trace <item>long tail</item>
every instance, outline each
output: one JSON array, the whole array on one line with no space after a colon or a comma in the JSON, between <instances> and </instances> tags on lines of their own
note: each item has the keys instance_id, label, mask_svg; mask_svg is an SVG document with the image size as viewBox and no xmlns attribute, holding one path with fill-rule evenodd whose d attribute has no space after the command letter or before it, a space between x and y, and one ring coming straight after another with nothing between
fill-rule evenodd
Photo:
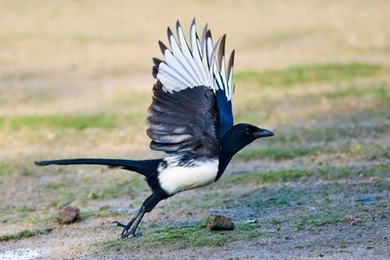
<instances>
[{"instance_id":1,"label":"long tail","mask_svg":"<svg viewBox=\"0 0 390 260\"><path fill-rule=\"evenodd\" d=\"M59 165L102 165L110 167L119 168L131 171L137 172L147 177L157 172L157 168L162 160L161 159L147 160L135 160L113 159L107 159L85 158L79 158L75 159L51 160L37 161L33 162L38 166Z\"/></svg>"}]
</instances>

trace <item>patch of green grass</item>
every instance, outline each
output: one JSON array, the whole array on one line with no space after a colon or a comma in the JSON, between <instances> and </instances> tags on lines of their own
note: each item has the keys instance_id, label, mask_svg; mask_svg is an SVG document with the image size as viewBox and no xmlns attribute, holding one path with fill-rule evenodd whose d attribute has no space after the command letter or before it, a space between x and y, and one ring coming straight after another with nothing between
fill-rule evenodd
<instances>
[{"instance_id":1,"label":"patch of green grass","mask_svg":"<svg viewBox=\"0 0 390 260\"><path fill-rule=\"evenodd\" d=\"M327 212L319 213L305 217L298 221L295 225L297 228L301 229L310 228L316 226L329 225L333 225L341 222L345 220L345 214L339 211L329 211L331 212Z\"/></svg>"},{"instance_id":2,"label":"patch of green grass","mask_svg":"<svg viewBox=\"0 0 390 260\"><path fill-rule=\"evenodd\" d=\"M0 179L1 181L1 177L6 175L10 173L10 172L14 172L16 170L17 166L16 164L7 162L0 162Z\"/></svg>"},{"instance_id":3,"label":"patch of green grass","mask_svg":"<svg viewBox=\"0 0 390 260\"><path fill-rule=\"evenodd\" d=\"M310 170L306 169L302 169L296 168L298 169L294 169L274 170L268 171L262 174L261 177L261 182L263 183L278 182L282 182L293 181L298 179L302 179L302 178L310 175Z\"/></svg>"},{"instance_id":4,"label":"patch of green grass","mask_svg":"<svg viewBox=\"0 0 390 260\"><path fill-rule=\"evenodd\" d=\"M30 229L23 230L19 232L12 234L1 235L0 238L0 242L2 242L14 240L18 240L26 238L33 237L39 235L50 233L53 229L54 228L44 227L46 228L30 230Z\"/></svg>"},{"instance_id":5,"label":"patch of green grass","mask_svg":"<svg viewBox=\"0 0 390 260\"><path fill-rule=\"evenodd\" d=\"M273 219L269 222L273 225L278 225L283 223L283 220L279 219Z\"/></svg>"},{"instance_id":6,"label":"patch of green grass","mask_svg":"<svg viewBox=\"0 0 390 260\"><path fill-rule=\"evenodd\" d=\"M264 208L277 207L286 206L294 204L301 199L309 194L303 191L299 191L292 189L286 188L288 189L279 190L268 197L264 199L260 200L256 199L253 203L250 203L250 205L260 209Z\"/></svg>"},{"instance_id":7,"label":"patch of green grass","mask_svg":"<svg viewBox=\"0 0 390 260\"><path fill-rule=\"evenodd\" d=\"M284 136L280 135L281 139L274 142L270 141L267 145L262 147L258 146L254 146L246 148L236 155L235 159L246 161L257 159L266 158L274 160L284 160L297 158L307 156L314 156L320 154L343 153L352 156L359 156L368 159L372 158L373 156L377 157L389 158L390 154L387 148L380 144L368 142L363 144L365 140L363 136L362 139L352 143L347 143L337 146L331 144L321 143L309 144L318 140L329 142L340 139L342 138L344 130L339 130L338 134L336 129L329 132L319 129L318 133L306 134L307 139L305 144L301 143L300 137L295 135L289 136ZM373 130L372 131L368 130L365 133L362 129L361 135L368 135L372 133L370 136L372 137L385 131L383 128L377 131ZM359 131L355 131L355 133L350 133L346 134L345 139L349 136L359 135ZM316 138L317 134L319 136L324 136L324 138Z\"/></svg>"},{"instance_id":8,"label":"patch of green grass","mask_svg":"<svg viewBox=\"0 0 390 260\"><path fill-rule=\"evenodd\" d=\"M274 146L264 147L248 148L240 152L236 157L239 160L247 160L259 158L267 158L276 160L289 159L315 154L319 149L319 147L298 147L286 146L282 147Z\"/></svg>"},{"instance_id":9,"label":"patch of green grass","mask_svg":"<svg viewBox=\"0 0 390 260\"><path fill-rule=\"evenodd\" d=\"M382 157L388 159L390 158L390 152L387 147L384 147L381 145L373 143L353 143L355 144L350 144L343 147L340 151L349 154L353 155L357 155L365 158L366 159L378 158Z\"/></svg>"},{"instance_id":10,"label":"patch of green grass","mask_svg":"<svg viewBox=\"0 0 390 260\"><path fill-rule=\"evenodd\" d=\"M327 186L326 186L321 189L321 193L325 196L329 196L334 194L341 193L342 191L342 189L338 186L335 185L337 184L332 184Z\"/></svg>"},{"instance_id":11,"label":"patch of green grass","mask_svg":"<svg viewBox=\"0 0 390 260\"><path fill-rule=\"evenodd\" d=\"M388 153L385 146L381 144L367 142L367 137L374 138L380 137L388 132L389 126L386 119L388 116L388 109L383 107L370 111L360 112L351 114L337 115L331 119L325 119L323 123L324 127L296 126L280 126L275 129L275 137L256 142L247 147L237 154L236 159L241 160L247 160L263 158L267 158L277 160L291 159L306 156L314 156L321 153L329 153L342 152L351 155L362 155L367 157L371 154L377 157L383 157L388 158ZM331 142L340 140L342 144L336 145ZM372 122L372 124L367 124L367 121ZM351 142L344 142L349 139ZM337 122L343 122L342 124Z\"/></svg>"},{"instance_id":12,"label":"patch of green grass","mask_svg":"<svg viewBox=\"0 0 390 260\"><path fill-rule=\"evenodd\" d=\"M386 177L388 178L382 178L378 180L376 180L375 184L374 182L374 186L378 187L381 190L388 190L386 191L390 190L390 179L388 175Z\"/></svg>"},{"instance_id":13,"label":"patch of green grass","mask_svg":"<svg viewBox=\"0 0 390 260\"><path fill-rule=\"evenodd\" d=\"M276 142L282 144L288 142L295 142L299 143L308 142L313 142L317 141L328 142L340 139L353 138L363 138L368 135L371 136L380 134L384 134L386 131L386 125L360 126L357 124L353 124L352 126L338 127L323 127L311 129L309 128L294 128L287 131L278 135L278 139L273 140L271 141ZM350 118L345 120L351 120Z\"/></svg>"},{"instance_id":14,"label":"patch of green grass","mask_svg":"<svg viewBox=\"0 0 390 260\"><path fill-rule=\"evenodd\" d=\"M344 145L339 147L324 146L318 150L322 154L343 153L351 157L356 158L367 160L370 160L374 158L386 158L386 159L390 158L390 153L386 146L383 146L383 144L372 143L348 143Z\"/></svg>"},{"instance_id":15,"label":"patch of green grass","mask_svg":"<svg viewBox=\"0 0 390 260\"><path fill-rule=\"evenodd\" d=\"M102 243L103 248L113 250L143 248L156 248L161 247L175 249L180 249L192 247L202 247L206 246L213 247L219 247L233 241L254 239L261 236L261 232L258 230L256 225L244 223L237 223L234 231L210 231L203 224L167 228L159 230L151 230L144 236L140 239L134 240L130 243L126 240L109 240Z\"/></svg>"},{"instance_id":16,"label":"patch of green grass","mask_svg":"<svg viewBox=\"0 0 390 260\"><path fill-rule=\"evenodd\" d=\"M186 205L190 204L194 208L214 208L223 205L227 200L228 194L224 193L226 192L220 191L222 192L212 192L204 194L205 195L194 197L196 198L190 197L186 197L182 199L173 205L173 208L180 208L184 205Z\"/></svg>"},{"instance_id":17,"label":"patch of green grass","mask_svg":"<svg viewBox=\"0 0 390 260\"><path fill-rule=\"evenodd\" d=\"M56 218L58 209L58 205L54 205L54 208L49 209L37 210L31 209L24 207L15 209L2 209L2 213L0 216L0 222L5 221L8 223L27 223L39 225L50 225L56 222ZM115 210L106 206L100 208L97 210L87 210L89 211L82 210L80 213L80 218L83 220L89 218L111 217L118 216L126 216L129 214L124 211Z\"/></svg>"},{"instance_id":18,"label":"patch of green grass","mask_svg":"<svg viewBox=\"0 0 390 260\"><path fill-rule=\"evenodd\" d=\"M45 185L44 184L44 188L50 190L54 190L56 191L60 189L67 188L70 184L70 182L66 181L63 181L59 182L55 182L49 183Z\"/></svg>"},{"instance_id":19,"label":"patch of green grass","mask_svg":"<svg viewBox=\"0 0 390 260\"><path fill-rule=\"evenodd\" d=\"M0 222L14 223L19 221L28 222L35 224L40 224L31 221L29 220L35 219L35 215L37 215L37 212L35 208L31 208L23 206L21 207L8 206L0 208L1 215L0 216Z\"/></svg>"},{"instance_id":20,"label":"patch of green grass","mask_svg":"<svg viewBox=\"0 0 390 260\"><path fill-rule=\"evenodd\" d=\"M45 224L49 224L54 222L56 213L54 211L45 209L46 210L33 210L28 208L22 207L13 212L15 213L14 214L12 218L7 221L16 223L18 222L22 222L40 225Z\"/></svg>"},{"instance_id":21,"label":"patch of green grass","mask_svg":"<svg viewBox=\"0 0 390 260\"><path fill-rule=\"evenodd\" d=\"M116 184L102 189L97 191L93 191L89 193L88 197L94 199L105 199L116 198L120 196L120 195L127 194L131 193L131 189L137 189L141 187L144 182L142 178L138 178L134 177L133 179L126 181L121 182Z\"/></svg>"},{"instance_id":22,"label":"patch of green grass","mask_svg":"<svg viewBox=\"0 0 390 260\"><path fill-rule=\"evenodd\" d=\"M92 184L89 184L90 180L84 180L83 182L79 182L73 179L64 179L56 182L48 183L43 186L46 190L51 191L55 191L52 197L54 205L60 204L72 200L79 200L81 203L91 199L96 200L100 200L116 198L123 195L128 194L132 194L136 190L140 189L144 183L143 178L134 175L131 179L113 183L113 184L103 187L98 187Z\"/></svg>"},{"instance_id":23,"label":"patch of green grass","mask_svg":"<svg viewBox=\"0 0 390 260\"><path fill-rule=\"evenodd\" d=\"M358 87L353 87L336 91L323 93L321 96L332 100L339 100L347 98L352 98L350 97L356 98L368 96L371 96L383 98L390 98L390 92L388 87L382 86L367 86L363 88L362 87L356 88Z\"/></svg>"},{"instance_id":24,"label":"patch of green grass","mask_svg":"<svg viewBox=\"0 0 390 260\"><path fill-rule=\"evenodd\" d=\"M240 71L236 74L235 79L238 81L250 81L255 83L260 86L289 86L314 82L337 82L351 80L358 78L369 77L375 76L386 72L384 66L376 64L354 63L330 63L328 64L316 64L292 66L284 69L275 70L257 71L252 70Z\"/></svg>"},{"instance_id":25,"label":"patch of green grass","mask_svg":"<svg viewBox=\"0 0 390 260\"><path fill-rule=\"evenodd\" d=\"M310 169L292 168L294 169L287 169L273 170L262 172L250 172L242 174L236 175L231 176L229 182L234 184L245 183L252 183L259 184L277 182L282 182L293 181L304 177L310 175Z\"/></svg>"},{"instance_id":26,"label":"patch of green grass","mask_svg":"<svg viewBox=\"0 0 390 260\"><path fill-rule=\"evenodd\" d=\"M294 168L275 170L271 170L263 172L250 172L231 176L228 182L226 183L235 184L251 183L256 184L282 182L288 182L307 179L309 178L332 179L341 179L351 177L353 176L358 177L383 176L387 174L390 170L390 165L375 165L377 166L363 167L332 167L304 168Z\"/></svg>"},{"instance_id":27,"label":"patch of green grass","mask_svg":"<svg viewBox=\"0 0 390 260\"><path fill-rule=\"evenodd\" d=\"M16 131L24 129L33 130L49 128L54 128L61 129L65 128L77 130L83 130L89 128L96 128L111 129L116 127L123 123L127 123L127 124L139 122L141 117L141 114L117 115L98 114L94 115L42 115L20 116L4 116L0 117L0 128L8 128L13 131Z\"/></svg>"},{"instance_id":28,"label":"patch of green grass","mask_svg":"<svg viewBox=\"0 0 390 260\"><path fill-rule=\"evenodd\" d=\"M87 219L88 218L96 218L107 217L121 216L125 216L129 215L125 212L120 211L112 210L108 207L102 207L98 210L81 211L80 214L80 219L83 220Z\"/></svg>"}]
</instances>

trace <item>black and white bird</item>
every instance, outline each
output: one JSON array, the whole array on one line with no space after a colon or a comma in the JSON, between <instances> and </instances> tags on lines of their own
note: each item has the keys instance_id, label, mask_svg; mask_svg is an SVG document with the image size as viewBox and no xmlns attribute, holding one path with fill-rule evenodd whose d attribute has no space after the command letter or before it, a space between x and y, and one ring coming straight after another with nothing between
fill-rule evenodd
<instances>
[{"instance_id":1,"label":"black and white bird","mask_svg":"<svg viewBox=\"0 0 390 260\"><path fill-rule=\"evenodd\" d=\"M166 158L148 160L94 159L87 158L43 161L34 162L39 166L85 164L102 165L119 168L139 173L144 176L146 181L151 189L152 193L144 202L134 217L127 224L115 223L122 228L121 238L136 236L136 230L145 213L150 212L161 201L183 191L204 186L217 181L221 177L232 158L236 153L256 139L274 135L271 131L248 124L233 124L232 101L233 89L233 72L234 50L231 54L226 67L225 56L225 34L214 45L210 31L206 25L199 40L197 33L195 19L191 23L188 42L178 20L176 24L176 38L168 26L167 32L169 48L160 41L159 45L164 59L153 58L154 65L152 73L156 81L153 87L153 99L149 109L147 136L151 138L150 149L167 153Z\"/></svg>"}]
</instances>

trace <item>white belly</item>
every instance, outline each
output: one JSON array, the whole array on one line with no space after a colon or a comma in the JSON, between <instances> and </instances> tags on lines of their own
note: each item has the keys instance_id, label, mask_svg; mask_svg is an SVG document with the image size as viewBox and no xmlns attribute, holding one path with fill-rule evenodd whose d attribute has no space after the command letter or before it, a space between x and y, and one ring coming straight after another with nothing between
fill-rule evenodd
<instances>
[{"instance_id":1,"label":"white belly","mask_svg":"<svg viewBox=\"0 0 390 260\"><path fill-rule=\"evenodd\" d=\"M160 172L159 177L160 186L168 193L172 195L181 191L203 186L211 183L215 180L218 170L218 165L219 161L216 159L212 160L209 160L191 165L185 166L180 166L173 164L164 169Z\"/></svg>"}]
</instances>

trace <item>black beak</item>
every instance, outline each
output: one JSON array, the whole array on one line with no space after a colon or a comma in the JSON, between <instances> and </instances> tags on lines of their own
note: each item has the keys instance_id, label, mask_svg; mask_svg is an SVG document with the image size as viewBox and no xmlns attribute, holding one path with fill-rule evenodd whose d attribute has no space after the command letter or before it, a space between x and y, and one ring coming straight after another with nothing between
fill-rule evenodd
<instances>
[{"instance_id":1,"label":"black beak","mask_svg":"<svg viewBox=\"0 0 390 260\"><path fill-rule=\"evenodd\" d=\"M274 133L269 130L265 129L258 129L253 135L256 137L254 138L269 137L274 135Z\"/></svg>"}]
</instances>

